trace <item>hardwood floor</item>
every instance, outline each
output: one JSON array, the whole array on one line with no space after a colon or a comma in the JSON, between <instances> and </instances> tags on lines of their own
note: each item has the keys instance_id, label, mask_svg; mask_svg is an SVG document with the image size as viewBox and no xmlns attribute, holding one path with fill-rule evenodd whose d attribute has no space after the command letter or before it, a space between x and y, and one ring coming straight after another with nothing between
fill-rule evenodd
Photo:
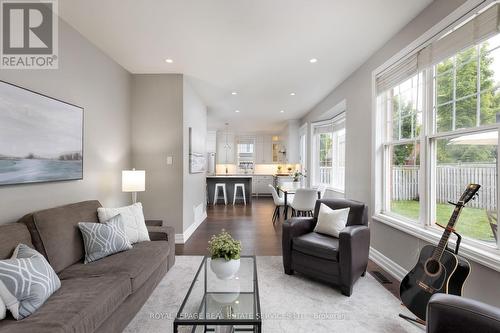
<instances>
[{"instance_id":1,"label":"hardwood floor","mask_svg":"<svg viewBox=\"0 0 500 333\"><path fill-rule=\"evenodd\" d=\"M235 205L224 205L208 206L207 211L207 220L198 227L185 245L176 245L176 253L182 255L205 255L207 252L207 243L212 235L218 233L223 229L227 231L236 239L242 241L242 255L281 256L281 224L283 221L283 216L274 227L271 219L274 209L274 204L271 198L253 198L252 203L245 206L241 204Z\"/></svg>"},{"instance_id":2,"label":"hardwood floor","mask_svg":"<svg viewBox=\"0 0 500 333\"><path fill-rule=\"evenodd\" d=\"M208 206L207 211L207 218L205 222L201 224L186 243L176 245L176 255L206 255L207 251L208 241L212 235L218 233L223 229L227 231L236 239L242 241L242 255L248 255L271 256L278 256L282 255L281 244L281 225L283 222L283 216L280 216L280 220L274 226L271 219L274 211L274 204L271 198L253 198L252 203L246 206L241 204L235 205L224 205ZM382 285L399 299L399 282L373 262L369 261L368 268L368 272L374 276ZM382 284L377 273L379 272L387 278L388 282Z\"/></svg>"}]
</instances>

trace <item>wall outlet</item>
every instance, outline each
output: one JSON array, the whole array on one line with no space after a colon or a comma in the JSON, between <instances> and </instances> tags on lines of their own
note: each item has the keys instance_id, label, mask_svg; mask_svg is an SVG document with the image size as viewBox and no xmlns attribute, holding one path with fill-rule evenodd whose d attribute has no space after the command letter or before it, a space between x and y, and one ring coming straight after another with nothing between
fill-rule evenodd
<instances>
[{"instance_id":1,"label":"wall outlet","mask_svg":"<svg viewBox=\"0 0 500 333\"><path fill-rule=\"evenodd\" d=\"M167 156L167 165L172 165L173 163L173 157L171 156Z\"/></svg>"}]
</instances>

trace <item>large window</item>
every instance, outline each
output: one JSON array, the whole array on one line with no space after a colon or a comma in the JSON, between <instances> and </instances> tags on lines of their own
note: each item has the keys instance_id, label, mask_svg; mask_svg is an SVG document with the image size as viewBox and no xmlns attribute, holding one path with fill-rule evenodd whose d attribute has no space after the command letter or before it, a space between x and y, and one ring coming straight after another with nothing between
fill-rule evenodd
<instances>
[{"instance_id":1,"label":"large window","mask_svg":"<svg viewBox=\"0 0 500 333\"><path fill-rule=\"evenodd\" d=\"M344 192L345 182L345 142L346 138L345 131L345 116L342 114L331 120L315 123L312 126L313 140L312 181L312 185L317 186L323 186L328 187L342 193Z\"/></svg>"},{"instance_id":2,"label":"large window","mask_svg":"<svg viewBox=\"0 0 500 333\"><path fill-rule=\"evenodd\" d=\"M385 111L386 126L384 144L384 153L387 158L386 172L387 198L385 204L384 211L398 215L412 221L418 221L420 214L419 189L420 149L419 140L422 123L422 107L418 97L422 95L422 75L416 75L378 96L379 108Z\"/></svg>"},{"instance_id":3,"label":"large window","mask_svg":"<svg viewBox=\"0 0 500 333\"><path fill-rule=\"evenodd\" d=\"M400 221L406 221L431 230L447 224L453 209L448 201L456 202L468 183L479 183L481 187L478 199L470 202L463 211L456 228L468 241L492 247L498 247L497 227L498 205L497 190L498 186L497 157L499 153L498 134L500 127L500 35L495 24L489 24L498 19L498 4L489 9L435 41L428 46L378 75L376 79L377 97L377 113L379 138L381 156L377 159L381 162L379 213Z\"/></svg>"}]
</instances>

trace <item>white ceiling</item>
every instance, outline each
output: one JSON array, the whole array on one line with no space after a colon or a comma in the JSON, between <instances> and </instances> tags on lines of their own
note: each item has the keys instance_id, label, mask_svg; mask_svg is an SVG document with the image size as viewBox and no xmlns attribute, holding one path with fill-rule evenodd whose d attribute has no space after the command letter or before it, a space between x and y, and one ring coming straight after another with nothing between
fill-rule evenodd
<instances>
[{"instance_id":1,"label":"white ceiling","mask_svg":"<svg viewBox=\"0 0 500 333\"><path fill-rule=\"evenodd\" d=\"M268 131L280 129L286 119L299 119L323 98L433 0L427 0L179 0L59 0L59 12L61 17L131 73L184 73L189 79L209 108L209 128L222 127L227 120L234 129L249 131ZM166 57L175 60L172 64L165 63ZM319 61L313 65L308 61L316 57ZM233 96L231 91L237 91L239 95ZM294 91L297 96L289 96Z\"/></svg>"}]
</instances>

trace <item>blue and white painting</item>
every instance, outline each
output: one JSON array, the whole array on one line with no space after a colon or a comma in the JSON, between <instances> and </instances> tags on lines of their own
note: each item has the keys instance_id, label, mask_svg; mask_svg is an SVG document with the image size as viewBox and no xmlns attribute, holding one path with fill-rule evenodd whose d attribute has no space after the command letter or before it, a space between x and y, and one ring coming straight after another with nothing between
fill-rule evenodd
<instances>
[{"instance_id":1,"label":"blue and white painting","mask_svg":"<svg viewBox=\"0 0 500 333\"><path fill-rule=\"evenodd\" d=\"M0 185L6 185L83 179L83 109L78 107L4 82L0 82Z\"/></svg>"}]
</instances>

